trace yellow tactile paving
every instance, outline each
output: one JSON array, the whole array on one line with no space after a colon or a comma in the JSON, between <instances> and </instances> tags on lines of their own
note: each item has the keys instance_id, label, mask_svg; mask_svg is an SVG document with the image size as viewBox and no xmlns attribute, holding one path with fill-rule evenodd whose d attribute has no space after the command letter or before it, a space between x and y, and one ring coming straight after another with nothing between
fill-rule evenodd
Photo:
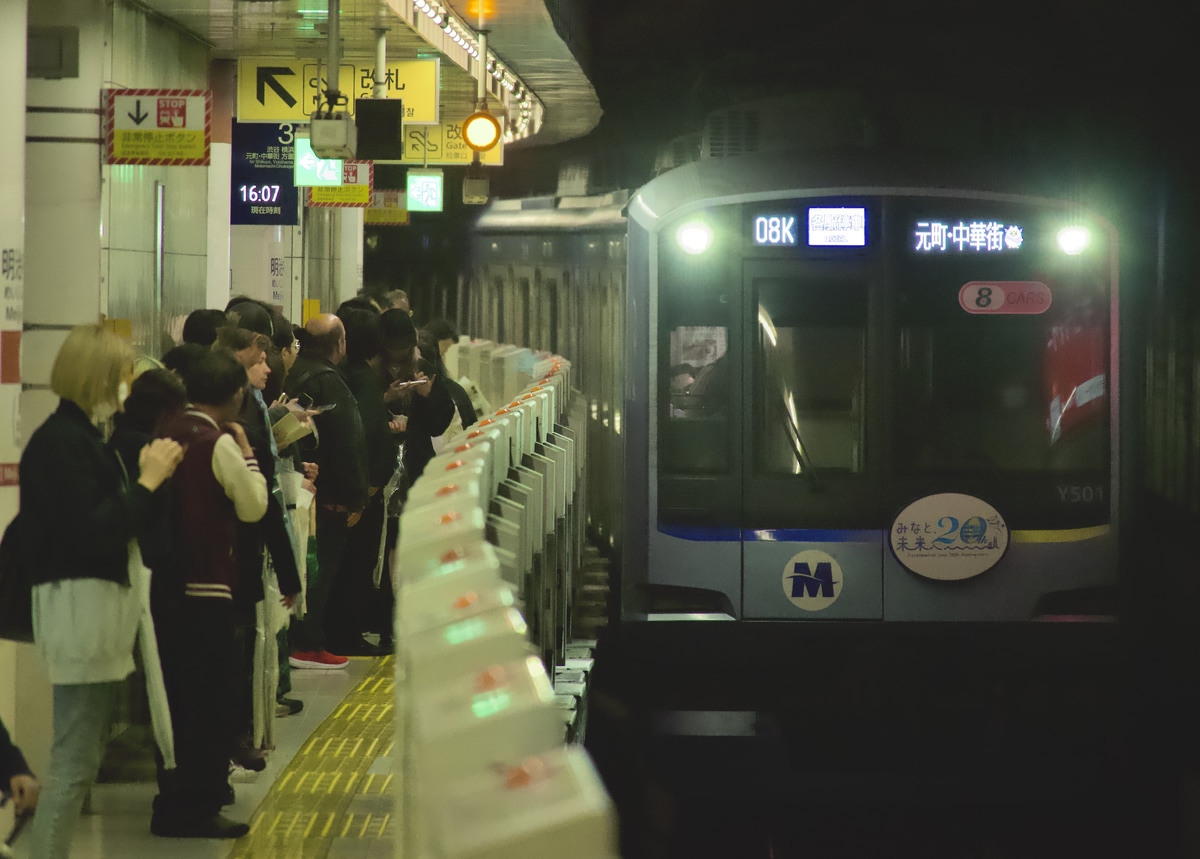
<instances>
[{"instance_id":1,"label":"yellow tactile paving","mask_svg":"<svg viewBox=\"0 0 1200 859\"><path fill-rule=\"evenodd\" d=\"M375 765L380 758L390 757L394 745L393 734L394 658L387 657L377 660L370 671L331 716L322 723L281 774L251 819L251 834L235 843L228 859L325 859L329 857L391 857L392 849L390 825L394 776Z\"/></svg>"}]
</instances>

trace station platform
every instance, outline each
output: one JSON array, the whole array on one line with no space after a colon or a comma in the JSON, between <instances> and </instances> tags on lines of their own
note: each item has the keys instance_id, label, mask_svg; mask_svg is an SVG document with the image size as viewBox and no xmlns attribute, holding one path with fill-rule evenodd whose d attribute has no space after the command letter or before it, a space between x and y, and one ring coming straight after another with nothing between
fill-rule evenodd
<instances>
[{"instance_id":1,"label":"station platform","mask_svg":"<svg viewBox=\"0 0 1200 859\"><path fill-rule=\"evenodd\" d=\"M251 823L250 835L234 841L159 838L150 833L151 803L158 789L152 779L97 783L75 834L71 859L137 859L169 856L173 859L361 859L393 856L391 816L394 789L395 705L394 657L353 657L345 670L292 672L293 696L305 702L303 711L275 722L276 748L270 753L266 769L247 780L234 776L236 802L223 812L230 818ZM14 857L29 859L31 842L25 834L13 847Z\"/></svg>"}]
</instances>

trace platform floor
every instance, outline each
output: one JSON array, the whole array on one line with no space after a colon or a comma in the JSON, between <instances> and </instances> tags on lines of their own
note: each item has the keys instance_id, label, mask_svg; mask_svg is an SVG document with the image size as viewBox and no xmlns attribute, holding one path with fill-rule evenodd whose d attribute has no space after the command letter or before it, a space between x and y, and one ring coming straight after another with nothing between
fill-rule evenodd
<instances>
[{"instance_id":1,"label":"platform floor","mask_svg":"<svg viewBox=\"0 0 1200 859\"><path fill-rule=\"evenodd\" d=\"M352 659L347 669L335 671L293 671L293 695L306 704L301 714L275 720L276 747L269 757L267 769L246 781L235 779L236 803L224 811L232 819L250 821L251 834L236 841L155 838L149 831L151 804L157 788L153 781L99 784L94 788L90 808L80 820L73 843L72 859L159 859L284 859L381 859L392 856L394 705L393 657ZM17 859L29 859L30 840L24 836L13 849Z\"/></svg>"}]
</instances>

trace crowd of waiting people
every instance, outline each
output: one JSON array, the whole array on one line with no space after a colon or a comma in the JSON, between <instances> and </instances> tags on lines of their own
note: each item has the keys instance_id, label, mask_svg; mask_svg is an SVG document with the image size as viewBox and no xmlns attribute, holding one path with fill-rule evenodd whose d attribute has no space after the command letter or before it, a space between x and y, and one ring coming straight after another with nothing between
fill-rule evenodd
<instances>
[{"instance_id":1,"label":"crowd of waiting people","mask_svg":"<svg viewBox=\"0 0 1200 859\"><path fill-rule=\"evenodd\" d=\"M476 420L468 395L446 372L442 357L457 338L452 325L439 319L418 331L402 291L376 299L359 296L297 328L265 302L235 297L224 310L198 310L186 317L181 343L135 377L132 347L102 324L75 327L60 348L50 376L59 407L32 435L20 460L20 502L35 579L33 598L34 637L53 684L53 746L42 789L16 751L7 754L4 774L22 810L37 806L32 826L34 856L65 858L86 793L98 775L117 701L139 654L157 740L158 792L152 808L150 831L164 837L237 838L249 828L221 814L234 800L231 771L264 769L269 746L256 726L255 670L268 653L278 664L272 718L299 713L304 703L291 696L290 671L344 669L350 656L391 652L392 591L390 555L395 544L397 500L435 454L442 437ZM312 535L294 513L299 495L312 506ZM263 619L295 613L278 631ZM301 430L281 436L284 423Z\"/></svg>"}]
</instances>

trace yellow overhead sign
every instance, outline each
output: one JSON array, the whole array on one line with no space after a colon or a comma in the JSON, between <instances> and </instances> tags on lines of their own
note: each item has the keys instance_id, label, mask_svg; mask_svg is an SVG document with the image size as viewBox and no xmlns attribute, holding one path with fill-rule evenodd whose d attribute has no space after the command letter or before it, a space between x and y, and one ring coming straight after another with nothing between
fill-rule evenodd
<instances>
[{"instance_id":1,"label":"yellow overhead sign","mask_svg":"<svg viewBox=\"0 0 1200 859\"><path fill-rule=\"evenodd\" d=\"M443 166L448 165L466 165L471 163L476 153L466 142L462 134L462 121L457 121L404 129L404 157L401 163L410 164ZM499 166L503 164L503 143L479 154L481 161L485 165Z\"/></svg>"},{"instance_id":2,"label":"yellow overhead sign","mask_svg":"<svg viewBox=\"0 0 1200 859\"><path fill-rule=\"evenodd\" d=\"M306 122L317 108L325 87L327 65L314 60L279 57L240 57L238 61L237 118L239 122ZM403 99L405 123L425 124L438 122L438 88L440 59L430 59L389 61L386 72L388 98ZM373 97L375 66L373 58L343 58L338 75L339 90L348 97L347 111L353 115L356 99Z\"/></svg>"}]
</instances>

